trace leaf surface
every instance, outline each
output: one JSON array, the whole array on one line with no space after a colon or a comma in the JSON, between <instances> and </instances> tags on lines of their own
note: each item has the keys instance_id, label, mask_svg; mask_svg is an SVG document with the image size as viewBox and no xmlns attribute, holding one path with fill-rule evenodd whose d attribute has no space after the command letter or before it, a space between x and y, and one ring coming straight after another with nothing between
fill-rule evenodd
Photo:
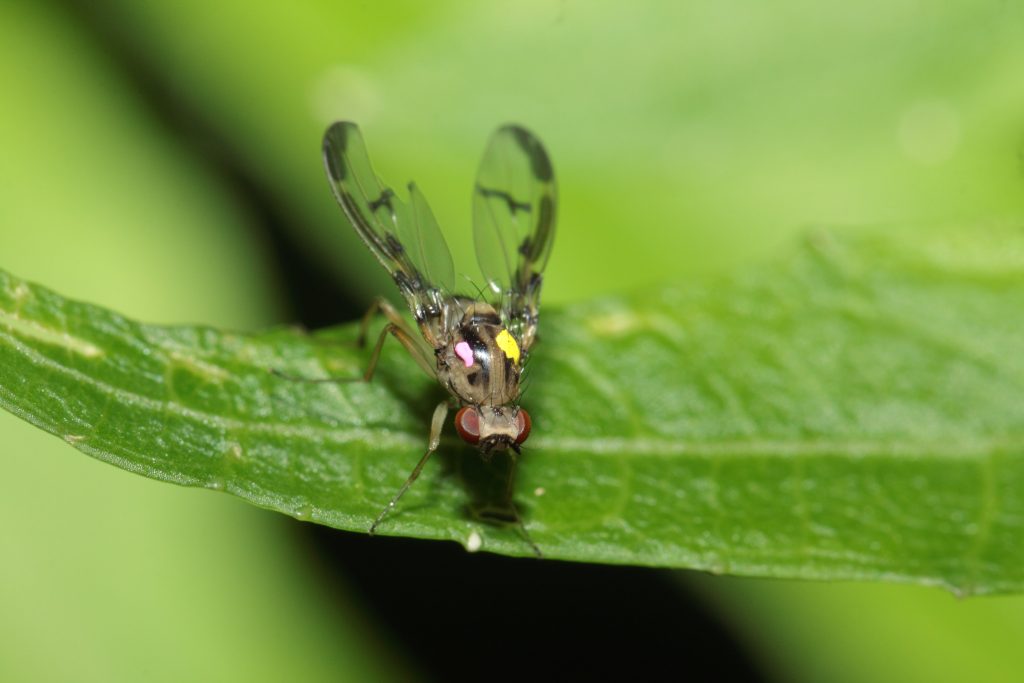
<instances>
[{"instance_id":1,"label":"leaf surface","mask_svg":"<svg viewBox=\"0 0 1024 683\"><path fill-rule=\"evenodd\" d=\"M790 257L734 276L544 310L523 403L534 420L519 470L516 499L534 540L549 558L709 569L716 572L781 577L890 580L942 585L962 593L1020 591L1024 582L1024 363L1020 311L1024 310L1024 234L1014 227L926 236L847 236L817 231ZM359 375L369 355L353 345L353 325L310 335L289 328L248 335L206 328L148 326L0 273L0 405L92 456L149 477L229 492L258 505L338 528L365 532L425 449L431 408L443 395L390 341L373 383L317 384L287 381L268 369L310 377ZM485 464L448 429L439 454L380 528L380 533L455 540L505 554L531 554L517 530L488 523L472 512L494 500L508 470L502 455Z\"/></svg>"}]
</instances>

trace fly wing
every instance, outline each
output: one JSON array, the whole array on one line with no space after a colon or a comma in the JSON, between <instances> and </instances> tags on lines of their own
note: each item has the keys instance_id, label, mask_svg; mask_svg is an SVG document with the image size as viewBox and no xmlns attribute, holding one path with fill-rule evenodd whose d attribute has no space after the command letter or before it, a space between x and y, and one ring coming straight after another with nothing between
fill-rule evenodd
<instances>
[{"instance_id":1,"label":"fly wing","mask_svg":"<svg viewBox=\"0 0 1024 683\"><path fill-rule=\"evenodd\" d=\"M473 201L474 233L478 262L492 292L499 296L502 315L525 354L535 339L542 274L553 244L557 198L553 167L543 145L526 129L512 124L498 129L491 137L478 170Z\"/></svg>"},{"instance_id":2,"label":"fly wing","mask_svg":"<svg viewBox=\"0 0 1024 683\"><path fill-rule=\"evenodd\" d=\"M356 124L349 122L336 122L330 126L324 136L323 151L326 170L335 197L358 234L391 275L420 325L441 324L438 320L443 314L446 292L450 292L454 283L454 268L449 250L437 223L424 197L411 182L408 187L409 203L403 203L393 190L382 183L371 166L363 139Z\"/></svg>"}]
</instances>

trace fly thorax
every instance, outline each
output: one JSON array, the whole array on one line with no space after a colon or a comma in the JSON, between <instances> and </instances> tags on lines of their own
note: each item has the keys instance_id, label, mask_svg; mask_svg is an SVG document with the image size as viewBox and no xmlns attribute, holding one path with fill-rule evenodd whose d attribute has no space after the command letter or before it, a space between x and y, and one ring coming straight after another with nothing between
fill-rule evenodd
<instances>
[{"instance_id":1,"label":"fly thorax","mask_svg":"<svg viewBox=\"0 0 1024 683\"><path fill-rule=\"evenodd\" d=\"M504 406L515 401L519 395L520 362L521 358L519 347L516 341L495 315L495 322L476 320L464 321L452 339L439 356L439 375L443 376L450 391L463 403L480 406Z\"/></svg>"}]
</instances>

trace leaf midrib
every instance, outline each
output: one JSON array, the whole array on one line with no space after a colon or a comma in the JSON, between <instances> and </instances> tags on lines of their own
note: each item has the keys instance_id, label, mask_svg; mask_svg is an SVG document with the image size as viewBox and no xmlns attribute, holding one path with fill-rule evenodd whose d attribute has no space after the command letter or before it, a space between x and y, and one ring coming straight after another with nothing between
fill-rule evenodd
<instances>
[{"instance_id":1,"label":"leaf midrib","mask_svg":"<svg viewBox=\"0 0 1024 683\"><path fill-rule=\"evenodd\" d=\"M595 455L680 456L710 457L729 456L763 456L776 457L817 455L855 458L876 456L925 457L967 460L984 458L1005 450L1024 450L1024 438L993 439L982 442L894 442L890 439L857 441L818 439L783 440L743 440L691 442L643 437L603 437L599 438L539 436L530 445L547 451L582 452ZM154 413L170 411L179 416L217 426L227 434L239 432L260 435L273 435L343 444L355 442L372 443L383 448L398 447L417 447L423 445L425 433L386 428L376 429L347 425L343 430L311 424L297 425L239 420L191 408L172 401L160 401L93 378L75 369L65 366L27 346L14 334L3 335L24 355L40 366L84 384L92 386L108 396L131 402ZM445 437L441 443L456 445L460 443L453 437Z\"/></svg>"}]
</instances>

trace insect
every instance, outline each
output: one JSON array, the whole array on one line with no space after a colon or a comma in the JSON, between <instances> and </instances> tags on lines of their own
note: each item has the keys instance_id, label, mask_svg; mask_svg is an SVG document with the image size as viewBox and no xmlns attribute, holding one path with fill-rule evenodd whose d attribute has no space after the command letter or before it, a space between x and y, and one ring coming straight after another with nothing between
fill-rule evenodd
<instances>
[{"instance_id":1,"label":"insect","mask_svg":"<svg viewBox=\"0 0 1024 683\"><path fill-rule=\"evenodd\" d=\"M370 381L387 336L394 336L429 376L434 377L449 395L433 412L426 452L370 528L371 535L413 483L438 445L451 400L459 407L453 423L461 439L476 446L486 461L496 451L507 451L512 460L506 497L514 519L537 555L541 552L530 539L511 499L516 458L531 429L531 417L519 404L523 366L536 339L542 275L551 251L555 229L557 195L553 167L543 145L527 129L506 124L492 133L478 170L473 193L473 226L476 255L487 288L476 296L455 294L455 273L452 258L434 215L414 183L408 185L408 201L404 201L373 172L359 128L352 122L336 122L327 129L323 144L325 166L334 195L353 227L395 282L419 329L417 337L400 313L383 298L378 298L364 317L360 339L364 340L368 322L379 312L388 320L374 347L364 379Z\"/></svg>"}]
</instances>

